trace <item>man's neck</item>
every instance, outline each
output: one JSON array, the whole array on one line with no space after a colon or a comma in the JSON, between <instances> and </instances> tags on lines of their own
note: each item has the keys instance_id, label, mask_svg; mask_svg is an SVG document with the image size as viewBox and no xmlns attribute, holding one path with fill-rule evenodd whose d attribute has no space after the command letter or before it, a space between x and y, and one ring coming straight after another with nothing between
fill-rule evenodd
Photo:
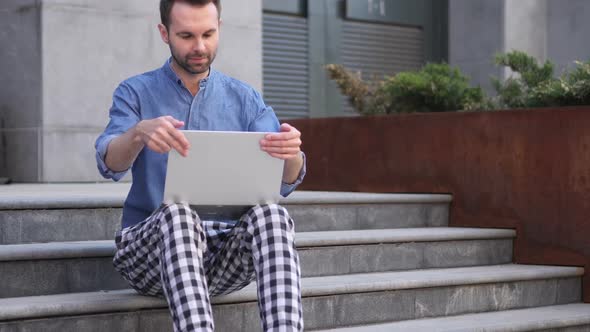
<instances>
[{"instance_id":1,"label":"man's neck","mask_svg":"<svg viewBox=\"0 0 590 332\"><path fill-rule=\"evenodd\" d=\"M193 74L189 73L181 67L173 60L171 64L173 70L181 80L185 86L191 93L194 97L198 93L199 89L199 82L205 78L209 75L210 69L203 73L197 74Z\"/></svg>"}]
</instances>

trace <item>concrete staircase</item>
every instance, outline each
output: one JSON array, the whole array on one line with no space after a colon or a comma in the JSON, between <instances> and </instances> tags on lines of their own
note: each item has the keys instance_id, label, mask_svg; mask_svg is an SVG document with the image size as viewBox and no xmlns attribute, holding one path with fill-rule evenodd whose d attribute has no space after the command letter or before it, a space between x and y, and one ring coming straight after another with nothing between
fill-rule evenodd
<instances>
[{"instance_id":1,"label":"concrete staircase","mask_svg":"<svg viewBox=\"0 0 590 332\"><path fill-rule=\"evenodd\" d=\"M303 299L306 330L345 331L590 331L590 305L581 303L581 277L584 269L573 267L527 266L512 264L512 242L516 234L513 230L448 228L450 195L399 195L297 192L283 202L296 222L297 239L303 274ZM172 331L165 300L137 295L113 270L111 260L114 251L113 234L119 226L120 208L129 185L121 184L97 184L93 185L28 185L0 186L0 331ZM217 331L260 331L254 284L240 291L213 299Z\"/></svg>"}]
</instances>

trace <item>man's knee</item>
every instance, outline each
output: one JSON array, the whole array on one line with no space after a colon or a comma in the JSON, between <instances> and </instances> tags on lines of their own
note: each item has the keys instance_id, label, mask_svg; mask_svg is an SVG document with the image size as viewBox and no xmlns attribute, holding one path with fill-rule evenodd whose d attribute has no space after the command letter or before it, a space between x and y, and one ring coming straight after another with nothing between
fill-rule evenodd
<instances>
[{"instance_id":1,"label":"man's knee","mask_svg":"<svg viewBox=\"0 0 590 332\"><path fill-rule=\"evenodd\" d=\"M279 228L290 233L294 232L294 224L286 208L277 204L268 204L264 205L258 205L253 207L248 211L246 221L255 229L267 231L271 229Z\"/></svg>"},{"instance_id":2,"label":"man's knee","mask_svg":"<svg viewBox=\"0 0 590 332\"><path fill-rule=\"evenodd\" d=\"M165 225L169 228L177 228L179 225L183 228L187 226L193 226L189 228L193 228L195 226L200 224L200 220L194 210L192 210L188 204L182 203L170 203L166 204L163 204L160 208L158 221L160 222L161 226Z\"/></svg>"}]
</instances>

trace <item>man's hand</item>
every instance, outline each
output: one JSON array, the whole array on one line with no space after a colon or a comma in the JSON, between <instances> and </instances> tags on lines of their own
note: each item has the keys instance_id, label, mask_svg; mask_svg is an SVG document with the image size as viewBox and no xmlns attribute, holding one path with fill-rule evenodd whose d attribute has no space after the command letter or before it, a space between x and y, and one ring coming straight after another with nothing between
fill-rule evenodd
<instances>
[{"instance_id":1,"label":"man's hand","mask_svg":"<svg viewBox=\"0 0 590 332\"><path fill-rule=\"evenodd\" d=\"M276 158L287 160L299 157L300 155L300 147L302 143L301 138L301 134L297 129L286 123L285 123L280 126L280 133L267 134L264 139L260 140L261 149Z\"/></svg>"},{"instance_id":2,"label":"man's hand","mask_svg":"<svg viewBox=\"0 0 590 332\"><path fill-rule=\"evenodd\" d=\"M127 170L133 163L141 151L145 146L154 151L160 153L168 152L172 149L177 150L182 156L187 156L189 147L188 141L182 132L177 129L184 125L183 121L179 121L170 116L165 116L154 119L141 121L129 130L111 141L108 146L105 158L105 162L108 168L116 172Z\"/></svg>"},{"instance_id":3,"label":"man's hand","mask_svg":"<svg viewBox=\"0 0 590 332\"><path fill-rule=\"evenodd\" d=\"M285 123L280 126L280 133L267 134L260 142L261 149L273 157L285 160L285 163L283 173L283 182L288 183L294 183L298 177L302 167L303 167L303 159L300 148L302 143L301 138L301 133L295 128L288 124Z\"/></svg>"},{"instance_id":4,"label":"man's hand","mask_svg":"<svg viewBox=\"0 0 590 332\"><path fill-rule=\"evenodd\" d=\"M135 128L137 138L150 149L159 153L166 153L174 149L183 156L187 157L189 148L189 143L183 133L178 129L184 126L184 122L175 119L171 116L163 116L161 117L149 120L144 120L138 123Z\"/></svg>"}]
</instances>

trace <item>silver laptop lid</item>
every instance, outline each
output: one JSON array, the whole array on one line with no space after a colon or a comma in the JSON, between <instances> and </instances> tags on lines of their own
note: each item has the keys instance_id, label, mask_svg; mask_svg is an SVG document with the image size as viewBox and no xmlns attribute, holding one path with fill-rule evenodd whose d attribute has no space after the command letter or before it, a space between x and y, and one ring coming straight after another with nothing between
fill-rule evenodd
<instances>
[{"instance_id":1,"label":"silver laptop lid","mask_svg":"<svg viewBox=\"0 0 590 332\"><path fill-rule=\"evenodd\" d=\"M176 150L169 153L164 196L164 202L188 203L195 206L251 206L278 202L279 198L284 161L272 157L260 149L260 140L268 133L246 132L194 131L183 131L191 146L187 157L182 157Z\"/></svg>"}]
</instances>

